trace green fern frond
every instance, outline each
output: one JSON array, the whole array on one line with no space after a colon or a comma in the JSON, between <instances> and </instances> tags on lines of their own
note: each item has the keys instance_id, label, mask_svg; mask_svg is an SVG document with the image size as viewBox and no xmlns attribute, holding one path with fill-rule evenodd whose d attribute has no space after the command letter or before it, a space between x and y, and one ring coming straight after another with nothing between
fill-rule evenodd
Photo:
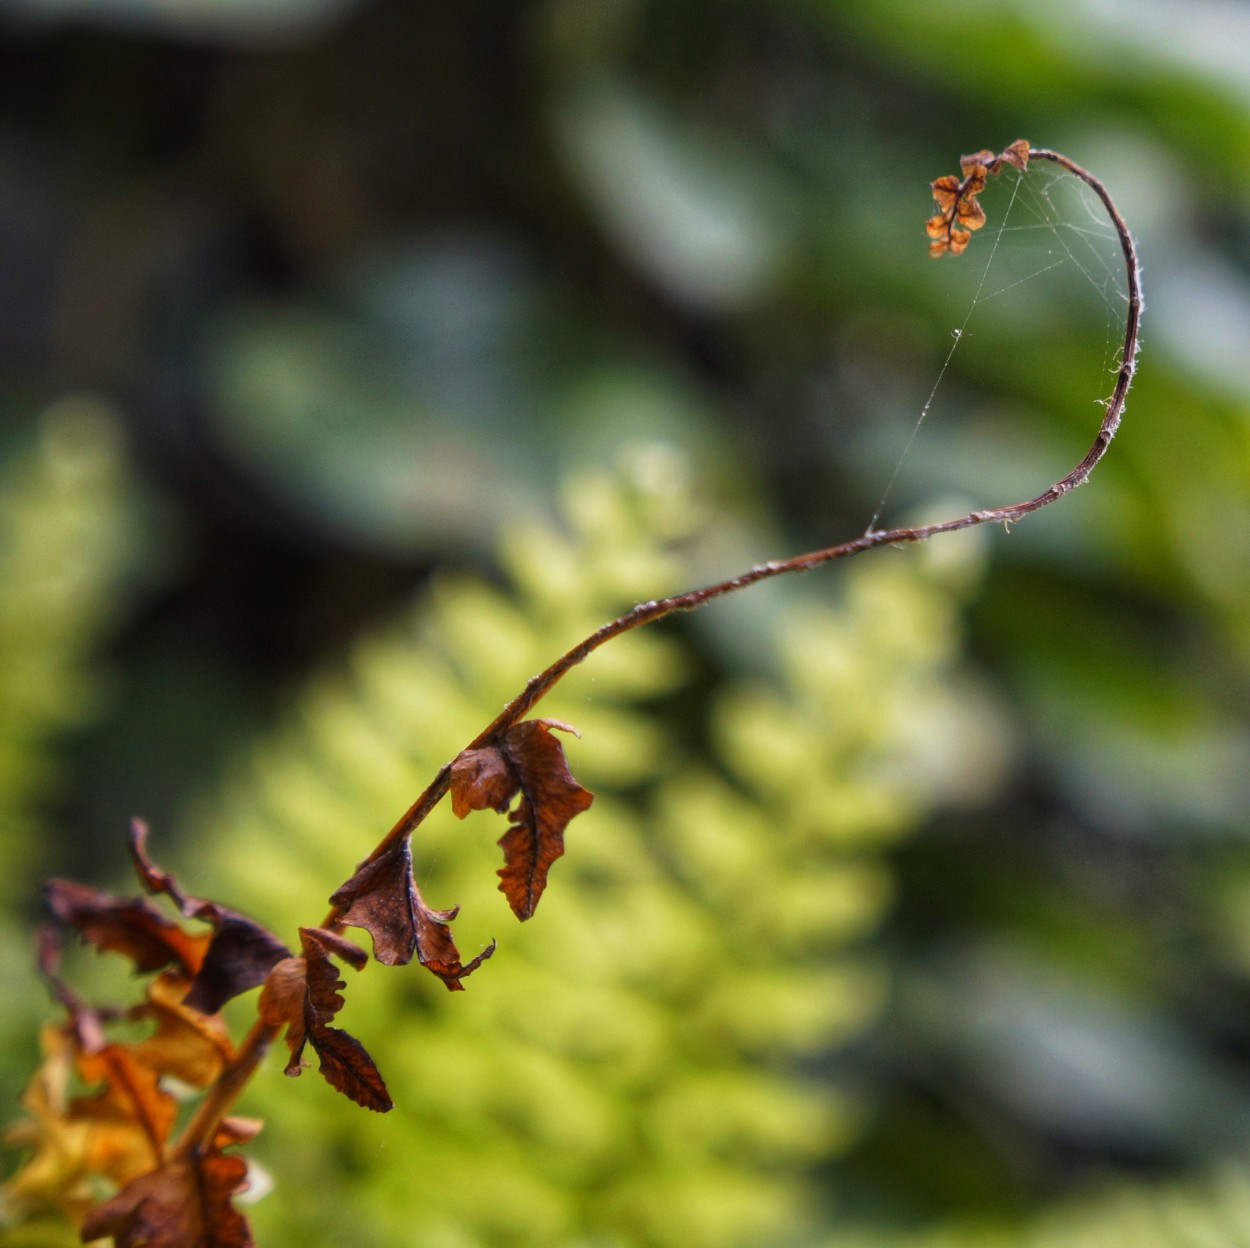
<instances>
[{"instance_id":1,"label":"green fern frond","mask_svg":"<svg viewBox=\"0 0 1250 1248\"><path fill-rule=\"evenodd\" d=\"M890 902L890 880L879 853L979 764L993 758L993 717L959 688L957 612L969 569L935 550L848 567L846 605L800 609L779 626L784 678L734 682L714 697L711 723L672 728L672 701L692 667L689 643L671 630L625 636L568 678L542 706L584 732L568 749L576 774L599 795L573 829L535 920L517 928L496 889L498 821L482 813L459 825L441 808L416 837L417 874L432 905L462 904L456 939L467 958L497 935L498 955L455 997L419 971L371 971L348 984L346 1014L383 1069L399 1109L379 1123L312 1082L257 1081L246 1108L269 1116L266 1154L278 1186L253 1214L264 1243L337 1242L370 1245L753 1245L810 1221L818 1200L806 1177L813 1163L838 1155L857 1130L854 1098L800 1070L855 1036L879 1009L887 987L880 963L858 946ZM215 895L289 926L306 921L440 765L475 734L530 674L627 603L684 584L683 550L703 519L651 473L576 480L566 496L569 531L533 523L501 543L511 592L468 578L441 583L408 618L356 649L348 676L327 678L305 696L288 728L260 748L221 806L197 821L216 863ZM712 757L684 741L713 739ZM663 715L647 702L670 694Z\"/></svg>"},{"instance_id":2,"label":"green fern frond","mask_svg":"<svg viewBox=\"0 0 1250 1248\"><path fill-rule=\"evenodd\" d=\"M33 807L56 767L48 742L58 733L83 721L95 710L99 686L93 662L100 635L116 609L119 579L133 558L135 520L132 488L124 470L118 433L109 415L92 401L66 399L44 415L35 444L6 464L0 484L0 857L0 877L7 893L15 887L23 892L31 871L16 868L29 860L36 820Z\"/></svg>"}]
</instances>

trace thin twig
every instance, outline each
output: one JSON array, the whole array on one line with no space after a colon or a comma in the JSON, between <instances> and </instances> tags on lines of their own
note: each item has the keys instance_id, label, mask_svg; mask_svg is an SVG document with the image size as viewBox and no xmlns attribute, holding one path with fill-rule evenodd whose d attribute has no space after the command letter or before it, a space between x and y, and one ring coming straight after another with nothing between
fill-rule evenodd
<instances>
[{"instance_id":1,"label":"thin twig","mask_svg":"<svg viewBox=\"0 0 1250 1248\"><path fill-rule=\"evenodd\" d=\"M221 1119L229 1112L269 1050L281 1028L258 1018L186 1126L172 1153L172 1160L187 1161L211 1145Z\"/></svg>"}]
</instances>

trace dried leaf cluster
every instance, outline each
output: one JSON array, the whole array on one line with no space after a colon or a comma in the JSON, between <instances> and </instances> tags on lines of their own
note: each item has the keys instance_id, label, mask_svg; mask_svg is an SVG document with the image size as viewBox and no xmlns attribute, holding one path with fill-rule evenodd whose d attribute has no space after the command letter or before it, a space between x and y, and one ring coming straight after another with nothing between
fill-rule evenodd
<instances>
[{"instance_id":1,"label":"dried leaf cluster","mask_svg":"<svg viewBox=\"0 0 1250 1248\"><path fill-rule=\"evenodd\" d=\"M208 927L194 931L168 915L145 896L122 897L69 881L53 880L45 888L48 905L57 920L97 949L122 954L139 974L150 975L141 1004L120 1010L89 1005L60 978L61 933L49 926L40 937L40 968L54 996L66 1009L66 1021L46 1027L42 1037L43 1061L23 1099L30 1118L12 1129L8 1138L33 1150L29 1160L5 1187L8 1208L60 1209L79 1225L85 1241L111 1236L120 1248L200 1245L238 1248L253 1243L246 1222L233 1206L232 1198L247 1187L247 1162L224 1150L252 1139L261 1128L257 1121L221 1116L195 1148L181 1149L171 1139L181 1110L173 1089L206 1089L218 1082L237 1055L219 1011L226 1001L259 984L288 952L276 937L244 916L183 894L173 877L155 867L146 854L146 829L135 824L130 846L140 881L147 894L165 894L180 913ZM147 1034L131 1040L137 1024L151 1024ZM101 1201L110 1186L117 1194Z\"/></svg>"},{"instance_id":2,"label":"dried leaf cluster","mask_svg":"<svg viewBox=\"0 0 1250 1248\"><path fill-rule=\"evenodd\" d=\"M959 255L966 249L973 231L979 230L986 223L986 214L977 197L985 189L989 177L1008 164L1023 172L1027 170L1030 149L1027 140L1017 140L997 155L987 149L960 158L961 177L946 175L931 182L932 193L939 210L925 225L930 239L929 252L935 258L945 254Z\"/></svg>"},{"instance_id":3,"label":"dried leaf cluster","mask_svg":"<svg viewBox=\"0 0 1250 1248\"><path fill-rule=\"evenodd\" d=\"M213 1111L193 1117L177 1141L173 1137L180 1110L170 1082L193 1089L222 1089L229 1074L247 1076L275 1038L283 1034L290 1056L284 1071L299 1076L310 1047L328 1084L357 1104L380 1113L394 1108L384 1080L362 1043L332 1023L345 1003L337 962L361 971L370 955L342 932L356 926L371 934L375 959L391 966L417 960L453 990L494 951L494 943L464 964L449 929L457 911L432 909L416 887L408 835L390 836L333 896L326 925L301 928L298 955L257 922L213 901L192 896L148 857L146 825L135 820L130 835L130 853L143 894L127 898L65 879L45 885L46 904L58 924L98 950L123 955L139 975L152 975L142 1004L124 1010L91 1006L62 981L60 929L48 927L41 942L41 971L68 1018L44 1031L44 1061L24 1096L29 1118L10 1131L9 1142L31 1148L31 1157L4 1190L8 1210L60 1208L88 1241L111 1236L118 1248L243 1248L254 1240L232 1199L248 1187L246 1160L225 1150L254 1138L262 1124ZM562 745L551 730L576 731L555 720L527 720L478 741L446 768L455 814L490 808L508 815L499 886L518 918L529 919L543 894L551 864L564 853L563 834L571 820L594 800L570 773ZM237 1051L219 1012L228 1001L259 986L258 1023ZM108 1033L138 1023L153 1023L152 1033L139 1040L111 1040ZM70 1095L74 1082L86 1085L89 1095ZM154 896L170 903L174 917L153 902Z\"/></svg>"}]
</instances>

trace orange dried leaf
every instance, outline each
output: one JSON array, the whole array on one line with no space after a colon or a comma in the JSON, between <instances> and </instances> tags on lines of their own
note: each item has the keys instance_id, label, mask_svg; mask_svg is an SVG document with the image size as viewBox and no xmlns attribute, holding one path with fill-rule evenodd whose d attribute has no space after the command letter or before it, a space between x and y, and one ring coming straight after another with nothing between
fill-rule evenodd
<instances>
[{"instance_id":1,"label":"orange dried leaf","mask_svg":"<svg viewBox=\"0 0 1250 1248\"><path fill-rule=\"evenodd\" d=\"M387 965L408 964L415 952L420 963L443 980L449 990L463 990L462 980L494 953L494 942L467 964L462 963L448 924L456 917L457 909L437 910L426 904L414 880L410 847L406 840L392 845L383 855L363 865L330 899L343 924L366 929L372 937L375 959Z\"/></svg>"},{"instance_id":2,"label":"orange dried leaf","mask_svg":"<svg viewBox=\"0 0 1250 1248\"><path fill-rule=\"evenodd\" d=\"M165 1144L173 1127L177 1110L175 1099L159 1087L159 1074L141 1062L125 1045L110 1045L97 1054L78 1054L76 1064L80 1077L87 1083L103 1082L106 1086L98 1094L71 1099L65 1117L88 1128L84 1160L87 1169L123 1185L163 1161Z\"/></svg>"},{"instance_id":3,"label":"orange dried leaf","mask_svg":"<svg viewBox=\"0 0 1250 1248\"><path fill-rule=\"evenodd\" d=\"M185 918L200 920L211 925L213 933L186 1000L188 1005L207 1014L217 1013L228 1000L264 982L271 968L291 953L279 939L258 923L214 902L197 899L182 892L172 875L157 868L148 857L146 850L147 826L136 819L131 826L130 851L140 882L149 893L163 893L171 899Z\"/></svg>"},{"instance_id":4,"label":"orange dried leaf","mask_svg":"<svg viewBox=\"0 0 1250 1248\"><path fill-rule=\"evenodd\" d=\"M199 969L209 943L208 937L188 933L142 898L124 898L69 880L50 880L44 887L44 895L50 910L60 923L75 930L98 949L118 952L129 958L140 973L154 971L173 963L192 975Z\"/></svg>"},{"instance_id":5,"label":"orange dried leaf","mask_svg":"<svg viewBox=\"0 0 1250 1248\"><path fill-rule=\"evenodd\" d=\"M72 1027L44 1026L39 1039L44 1058L24 1091L20 1102L29 1116L5 1130L4 1141L10 1147L28 1149L30 1154L21 1167L9 1176L2 1189L3 1206L8 1217L16 1221L31 1213L52 1209L62 1210L76 1224L99 1196L87 1165L91 1131L87 1123L71 1121L68 1116L69 1092L79 1047Z\"/></svg>"},{"instance_id":6,"label":"orange dried leaf","mask_svg":"<svg viewBox=\"0 0 1250 1248\"><path fill-rule=\"evenodd\" d=\"M965 179L977 169L981 169L981 185L978 190L983 189L985 172L997 159L996 154L988 149L983 149L980 151L972 154L961 156L960 161L961 171Z\"/></svg>"},{"instance_id":7,"label":"orange dried leaf","mask_svg":"<svg viewBox=\"0 0 1250 1248\"><path fill-rule=\"evenodd\" d=\"M39 968L70 1014L67 1022L42 1034L45 1060L22 1100L31 1116L8 1134L9 1143L28 1146L33 1154L4 1188L4 1205L14 1215L59 1208L77 1225L99 1201L101 1182L121 1189L160 1169L166 1163L168 1143L177 1117L177 1102L162 1085L167 1075L204 1087L218 1076L233 1052L222 1021L186 1007L183 999L192 980L185 964L164 972L149 984L146 1002L127 1011L97 1010L87 1005L59 980L60 943L53 928L45 930L39 939ZM59 887L50 891L54 908L78 924L104 948L124 948L140 966L164 959L179 945L166 939L172 925L143 901L123 901L89 890ZM109 1044L104 1025L118 1021L154 1021L155 1030L143 1040ZM228 1128L228 1142L255 1132L243 1121ZM87 1085L86 1093L71 1096L73 1084Z\"/></svg>"},{"instance_id":8,"label":"orange dried leaf","mask_svg":"<svg viewBox=\"0 0 1250 1248\"><path fill-rule=\"evenodd\" d=\"M247 1187L247 1167L243 1159L213 1148L193 1158L171 1162L137 1178L114 1197L93 1209L82 1224L81 1235L85 1242L111 1236L117 1248L255 1248L248 1223L233 1206L231 1198Z\"/></svg>"},{"instance_id":9,"label":"orange dried leaf","mask_svg":"<svg viewBox=\"0 0 1250 1248\"><path fill-rule=\"evenodd\" d=\"M954 208L961 190L960 180L952 175L946 175L935 180L930 184L933 195L941 214L949 214Z\"/></svg>"},{"instance_id":10,"label":"orange dried leaf","mask_svg":"<svg viewBox=\"0 0 1250 1248\"><path fill-rule=\"evenodd\" d=\"M188 1009L181 1003L190 981L184 970L168 970L149 985L147 1002L126 1012L97 1011L85 1004L56 979L59 946L45 938L40 943L40 968L71 1015L66 1024L44 1031L45 1061L23 1100L33 1118L19 1125L9 1139L30 1146L34 1154L6 1189L6 1199L12 1207L60 1207L77 1222L98 1199L101 1179L121 1187L162 1165L177 1113L176 1101L161 1085L167 1075L204 1087L219 1075L232 1051L222 1021ZM143 1041L108 1043L104 1023L116 1020L154 1020L157 1029ZM86 1094L70 1096L71 1082L90 1085Z\"/></svg>"},{"instance_id":11,"label":"orange dried leaf","mask_svg":"<svg viewBox=\"0 0 1250 1248\"><path fill-rule=\"evenodd\" d=\"M980 203L974 199L969 199L960 205L957 213L958 223L970 232L982 228L986 221L986 215Z\"/></svg>"},{"instance_id":12,"label":"orange dried leaf","mask_svg":"<svg viewBox=\"0 0 1250 1248\"><path fill-rule=\"evenodd\" d=\"M499 842L504 851L505 865L499 872L501 889L518 919L531 917L544 891L550 866L564 853L563 834L570 820L590 806L594 796L576 781L569 770L562 743L552 733L552 729L576 734L576 730L559 720L539 719L520 722L506 731L494 745L462 753L452 765L451 784L453 810L463 818L469 811L488 808L502 810L519 791L522 800L510 815L510 826Z\"/></svg>"},{"instance_id":13,"label":"orange dried leaf","mask_svg":"<svg viewBox=\"0 0 1250 1248\"><path fill-rule=\"evenodd\" d=\"M225 1024L217 1014L207 1015L186 1004L189 982L183 977L167 972L154 980L148 988L147 1001L130 1011L130 1018L154 1020L156 1027L151 1036L127 1047L140 1062L162 1075L170 1075L194 1087L206 1087L216 1079L232 1056L233 1050Z\"/></svg>"}]
</instances>

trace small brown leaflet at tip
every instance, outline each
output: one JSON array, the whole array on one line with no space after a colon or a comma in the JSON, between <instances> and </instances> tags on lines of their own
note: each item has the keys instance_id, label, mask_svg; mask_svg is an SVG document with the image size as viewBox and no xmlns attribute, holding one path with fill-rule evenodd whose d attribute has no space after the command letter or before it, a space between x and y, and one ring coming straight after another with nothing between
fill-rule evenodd
<instances>
[{"instance_id":1,"label":"small brown leaflet at tip","mask_svg":"<svg viewBox=\"0 0 1250 1248\"><path fill-rule=\"evenodd\" d=\"M578 783L569 770L562 743L552 733L553 729L578 735L570 725L553 719L535 719L514 725L490 745L462 752L452 764L450 782L453 812L462 819L472 810L493 809L502 812L519 791L522 800L509 816L510 824L500 841L506 864L499 871L501 889L519 920L530 919L545 889L550 866L564 853L563 834L569 822L591 805L594 795Z\"/></svg>"},{"instance_id":2,"label":"small brown leaflet at tip","mask_svg":"<svg viewBox=\"0 0 1250 1248\"><path fill-rule=\"evenodd\" d=\"M84 1221L80 1232L83 1243L111 1236L116 1248L255 1248L249 1225L232 1205L232 1198L247 1187L247 1165L241 1157L225 1154L215 1146L195 1156L170 1162L134 1180L113 1198L93 1208Z\"/></svg>"},{"instance_id":3,"label":"small brown leaflet at tip","mask_svg":"<svg viewBox=\"0 0 1250 1248\"><path fill-rule=\"evenodd\" d=\"M979 185L974 186L974 194L984 189L986 173L996 158L996 154L988 149L983 149L977 152L960 156L960 163L961 173L964 178L973 178L979 169Z\"/></svg>"},{"instance_id":4,"label":"small brown leaflet at tip","mask_svg":"<svg viewBox=\"0 0 1250 1248\"><path fill-rule=\"evenodd\" d=\"M926 231L930 239L929 250L931 256L936 257L946 254L959 255L967 248L972 233L985 225L986 215L977 197L985 188L989 176L997 172L1006 164L1023 171L1027 168L1030 148L1027 140L1017 140L997 155L987 149L960 158L961 179L949 174L931 182L931 190L939 211L926 222Z\"/></svg>"},{"instance_id":5,"label":"small brown leaflet at tip","mask_svg":"<svg viewBox=\"0 0 1250 1248\"><path fill-rule=\"evenodd\" d=\"M147 826L141 820L132 820L129 849L139 879L146 892L167 895L184 917L208 923L214 929L201 963L197 968L185 1004L206 1014L216 1014L226 1002L264 982L271 968L291 951L274 935L258 923L237 912L210 901L201 900L183 893L172 874L162 871L151 862L146 850Z\"/></svg>"},{"instance_id":6,"label":"small brown leaflet at tip","mask_svg":"<svg viewBox=\"0 0 1250 1248\"><path fill-rule=\"evenodd\" d=\"M260 1017L272 1027L286 1026L286 1041L291 1055L284 1072L291 1076L302 1073L304 1046L311 1044L319 1059L320 1072L332 1086L358 1104L376 1112L387 1112L394 1106L381 1075L364 1047L347 1033L328 1025L345 1003L340 991L346 986L330 958L331 952L359 970L368 962L365 951L339 935L316 928L300 928L303 956L284 959L273 968L260 996Z\"/></svg>"},{"instance_id":7,"label":"small brown leaflet at tip","mask_svg":"<svg viewBox=\"0 0 1250 1248\"><path fill-rule=\"evenodd\" d=\"M405 839L392 845L379 857L366 863L329 899L343 925L366 929L372 938L375 960L387 965L402 965L410 962L415 952L421 965L443 980L449 991L463 990L462 980L495 952L494 942L467 964L463 964L448 925L456 916L459 909L437 910L426 904L414 880L409 842Z\"/></svg>"},{"instance_id":8,"label":"small brown leaflet at tip","mask_svg":"<svg viewBox=\"0 0 1250 1248\"><path fill-rule=\"evenodd\" d=\"M999 161L1013 166L1022 172L1027 171L1031 147L1028 141L1023 139L1018 139L1012 143L999 154Z\"/></svg>"}]
</instances>

